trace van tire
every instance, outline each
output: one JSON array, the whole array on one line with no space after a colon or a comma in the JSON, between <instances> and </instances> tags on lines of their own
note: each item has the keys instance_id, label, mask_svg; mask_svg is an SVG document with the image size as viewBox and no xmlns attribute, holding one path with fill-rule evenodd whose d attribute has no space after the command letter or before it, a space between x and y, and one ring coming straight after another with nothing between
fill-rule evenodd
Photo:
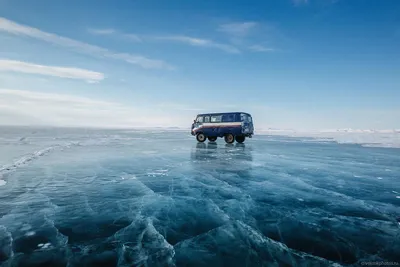
<instances>
[{"instance_id":1,"label":"van tire","mask_svg":"<svg viewBox=\"0 0 400 267\"><path fill-rule=\"evenodd\" d=\"M241 143L243 143L245 140L245 136L237 136L235 137L236 141L236 142Z\"/></svg>"},{"instance_id":2,"label":"van tire","mask_svg":"<svg viewBox=\"0 0 400 267\"><path fill-rule=\"evenodd\" d=\"M202 143L206 140L206 136L202 133L198 133L196 136L197 141L201 143Z\"/></svg>"},{"instance_id":3,"label":"van tire","mask_svg":"<svg viewBox=\"0 0 400 267\"><path fill-rule=\"evenodd\" d=\"M208 137L208 140L211 142L215 142L217 139L217 137Z\"/></svg>"},{"instance_id":4,"label":"van tire","mask_svg":"<svg viewBox=\"0 0 400 267\"><path fill-rule=\"evenodd\" d=\"M231 134L226 134L224 138L226 143L230 144L234 142L235 140L234 136Z\"/></svg>"}]
</instances>

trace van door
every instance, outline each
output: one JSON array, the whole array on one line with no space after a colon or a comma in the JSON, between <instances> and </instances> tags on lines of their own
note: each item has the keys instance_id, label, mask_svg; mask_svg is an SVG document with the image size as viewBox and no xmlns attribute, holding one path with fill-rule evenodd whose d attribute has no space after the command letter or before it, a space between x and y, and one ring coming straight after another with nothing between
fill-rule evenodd
<instances>
[{"instance_id":1,"label":"van door","mask_svg":"<svg viewBox=\"0 0 400 267\"><path fill-rule=\"evenodd\" d=\"M214 136L220 136L225 133L223 133L223 128L219 127L219 125L218 125L222 120L222 115L212 115L210 118L210 123L216 125L211 128Z\"/></svg>"},{"instance_id":2,"label":"van door","mask_svg":"<svg viewBox=\"0 0 400 267\"><path fill-rule=\"evenodd\" d=\"M197 130L203 125L203 120L204 120L203 116L198 116L195 121L194 125L192 126L193 128L192 130L196 131Z\"/></svg>"}]
</instances>

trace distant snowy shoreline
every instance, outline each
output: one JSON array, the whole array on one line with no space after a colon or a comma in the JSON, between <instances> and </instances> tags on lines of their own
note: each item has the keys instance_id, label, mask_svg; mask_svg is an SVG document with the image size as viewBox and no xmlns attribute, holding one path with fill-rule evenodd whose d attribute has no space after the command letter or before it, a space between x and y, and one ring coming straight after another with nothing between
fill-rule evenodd
<instances>
[{"instance_id":1,"label":"distant snowy shoreline","mask_svg":"<svg viewBox=\"0 0 400 267\"><path fill-rule=\"evenodd\" d=\"M270 129L266 130L258 130L254 135L271 135L293 137L304 137L313 138L320 141L334 141L341 144L359 144L363 146L370 147L377 147L400 148L400 130L397 129L393 130L365 130L343 129L334 130L312 131L279 130L277 129Z\"/></svg>"}]
</instances>

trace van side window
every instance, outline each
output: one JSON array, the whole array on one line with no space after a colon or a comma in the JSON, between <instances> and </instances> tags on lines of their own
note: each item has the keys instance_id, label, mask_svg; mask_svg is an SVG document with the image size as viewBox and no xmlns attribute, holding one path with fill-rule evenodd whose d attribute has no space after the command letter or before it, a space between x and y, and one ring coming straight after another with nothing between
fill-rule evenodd
<instances>
[{"instance_id":1,"label":"van side window","mask_svg":"<svg viewBox=\"0 0 400 267\"><path fill-rule=\"evenodd\" d=\"M235 120L235 114L226 114L222 116L222 122L234 122Z\"/></svg>"},{"instance_id":2,"label":"van side window","mask_svg":"<svg viewBox=\"0 0 400 267\"><path fill-rule=\"evenodd\" d=\"M203 123L203 117L201 116L197 118L197 122L199 123Z\"/></svg>"},{"instance_id":3,"label":"van side window","mask_svg":"<svg viewBox=\"0 0 400 267\"><path fill-rule=\"evenodd\" d=\"M206 116L205 118L204 116L204 121L205 123L209 123L210 121L210 116Z\"/></svg>"},{"instance_id":4,"label":"van side window","mask_svg":"<svg viewBox=\"0 0 400 267\"><path fill-rule=\"evenodd\" d=\"M211 116L211 122L216 123L221 122L222 118L222 116Z\"/></svg>"}]
</instances>

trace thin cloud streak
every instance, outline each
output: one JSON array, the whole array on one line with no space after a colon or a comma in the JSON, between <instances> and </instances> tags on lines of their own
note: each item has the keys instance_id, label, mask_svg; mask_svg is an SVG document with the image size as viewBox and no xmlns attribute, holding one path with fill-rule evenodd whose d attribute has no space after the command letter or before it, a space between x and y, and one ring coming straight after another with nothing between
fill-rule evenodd
<instances>
[{"instance_id":1,"label":"thin cloud streak","mask_svg":"<svg viewBox=\"0 0 400 267\"><path fill-rule=\"evenodd\" d=\"M19 36L23 36L32 38L72 49L76 52L87 54L97 57L101 57L119 60L142 67L146 69L164 69L173 70L174 67L161 60L150 59L140 55L134 55L126 53L119 53L97 46L54 34L42 31L36 28L31 27L16 23L0 16L0 31L2 31Z\"/></svg>"},{"instance_id":2,"label":"thin cloud streak","mask_svg":"<svg viewBox=\"0 0 400 267\"><path fill-rule=\"evenodd\" d=\"M236 44L238 46L243 50L247 50L253 52L274 52L277 50L272 48L263 46L262 45L254 44L260 42L260 36L266 35L265 33L263 34L261 33L267 29L272 27L268 25L259 24L261 23L250 21L242 22L222 24L217 28L217 31L222 32L228 35L232 44Z\"/></svg>"},{"instance_id":3,"label":"thin cloud streak","mask_svg":"<svg viewBox=\"0 0 400 267\"><path fill-rule=\"evenodd\" d=\"M135 42L142 42L142 37L141 39L138 35L134 34L123 33L114 29L97 29L89 28L88 31L90 34L95 35L110 35L114 36L118 38L124 39Z\"/></svg>"},{"instance_id":4,"label":"thin cloud streak","mask_svg":"<svg viewBox=\"0 0 400 267\"><path fill-rule=\"evenodd\" d=\"M222 50L228 53L232 53L236 54L240 53L240 50L235 47L230 45L222 44L215 42L211 40L196 38L191 37L182 35L170 35L168 36L156 36L152 37L153 40L162 41L178 42L180 43L187 44L193 46L203 47L214 48Z\"/></svg>"},{"instance_id":5,"label":"thin cloud streak","mask_svg":"<svg viewBox=\"0 0 400 267\"><path fill-rule=\"evenodd\" d=\"M11 72L17 72L21 73L36 74L64 78L84 80L90 83L98 82L104 79L104 74L102 73L79 68L75 68L54 66L50 66L35 64L27 62L17 61L14 60L0 59L0 71Z\"/></svg>"},{"instance_id":6,"label":"thin cloud streak","mask_svg":"<svg viewBox=\"0 0 400 267\"><path fill-rule=\"evenodd\" d=\"M232 35L239 36L243 36L247 35L250 31L258 25L256 22L242 22L240 23L233 23L223 24L218 27L217 31L223 32Z\"/></svg>"},{"instance_id":7,"label":"thin cloud streak","mask_svg":"<svg viewBox=\"0 0 400 267\"><path fill-rule=\"evenodd\" d=\"M253 45L249 47L249 51L250 50L254 52L272 52L276 51L275 49L262 46L263 45Z\"/></svg>"},{"instance_id":8,"label":"thin cloud streak","mask_svg":"<svg viewBox=\"0 0 400 267\"><path fill-rule=\"evenodd\" d=\"M110 35L115 33L117 32L113 29L94 29L90 28L89 27L88 32L94 35Z\"/></svg>"},{"instance_id":9,"label":"thin cloud streak","mask_svg":"<svg viewBox=\"0 0 400 267\"><path fill-rule=\"evenodd\" d=\"M241 51L235 47L231 45L223 44L213 41L213 40L197 38L183 35L167 35L153 36L145 35L141 36L134 34L123 33L119 31L112 29L88 29L88 32L94 35L104 35L117 37L136 42L150 41L156 41L163 42L163 41L180 43L198 47L205 47L218 49L228 53L238 54Z\"/></svg>"}]
</instances>

